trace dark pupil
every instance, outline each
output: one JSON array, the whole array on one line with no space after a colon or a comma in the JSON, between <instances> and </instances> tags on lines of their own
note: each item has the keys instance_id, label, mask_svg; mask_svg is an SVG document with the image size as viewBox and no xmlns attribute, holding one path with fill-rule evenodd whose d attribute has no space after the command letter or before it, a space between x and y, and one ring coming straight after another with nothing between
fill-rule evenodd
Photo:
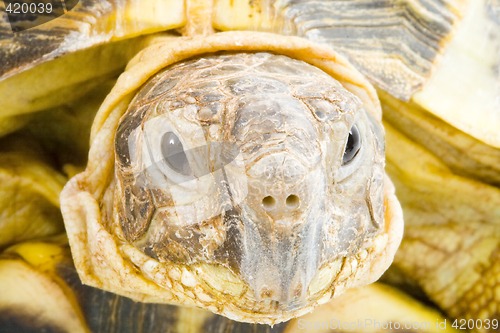
<instances>
[{"instance_id":1,"label":"dark pupil","mask_svg":"<svg viewBox=\"0 0 500 333\"><path fill-rule=\"evenodd\" d=\"M188 176L191 172L188 161L183 148L182 144L177 136L172 132L168 132L163 135L161 144L161 148L162 154L168 166L177 172Z\"/></svg>"},{"instance_id":2,"label":"dark pupil","mask_svg":"<svg viewBox=\"0 0 500 333\"><path fill-rule=\"evenodd\" d=\"M355 157L358 152L360 148L360 139L358 130L356 126L353 126L350 131L344 154L343 157L343 164L347 164L348 163Z\"/></svg>"}]
</instances>

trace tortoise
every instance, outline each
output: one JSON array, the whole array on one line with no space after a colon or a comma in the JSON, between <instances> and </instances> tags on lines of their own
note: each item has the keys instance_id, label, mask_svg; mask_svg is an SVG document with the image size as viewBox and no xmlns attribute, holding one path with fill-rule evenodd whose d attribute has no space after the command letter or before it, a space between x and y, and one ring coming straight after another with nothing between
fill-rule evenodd
<instances>
[{"instance_id":1,"label":"tortoise","mask_svg":"<svg viewBox=\"0 0 500 333\"><path fill-rule=\"evenodd\" d=\"M144 2L82 1L64 15L34 28L32 20L2 20L2 64L0 132L2 136L1 248L0 277L2 284L0 320L6 331L198 331L325 331L329 329L380 331L407 329L432 332L438 329L497 330L499 314L500 192L498 117L499 7L497 2L389 1L186 1ZM404 213L405 235L401 245L403 222L400 201ZM394 260L381 282L369 284L379 279Z\"/></svg>"}]
</instances>

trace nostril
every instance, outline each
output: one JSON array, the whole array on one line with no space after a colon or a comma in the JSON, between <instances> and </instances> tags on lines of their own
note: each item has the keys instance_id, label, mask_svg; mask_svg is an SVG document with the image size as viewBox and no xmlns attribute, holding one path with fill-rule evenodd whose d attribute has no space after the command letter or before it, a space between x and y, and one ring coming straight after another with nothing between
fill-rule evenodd
<instances>
[{"instance_id":1,"label":"nostril","mask_svg":"<svg viewBox=\"0 0 500 333\"><path fill-rule=\"evenodd\" d=\"M294 209L298 207L300 203L299 197L295 195L291 194L293 195L289 195L286 199L286 206L289 208Z\"/></svg>"},{"instance_id":2,"label":"nostril","mask_svg":"<svg viewBox=\"0 0 500 333\"><path fill-rule=\"evenodd\" d=\"M269 210L267 211L274 209L276 202L276 200L271 196L267 196L262 199L262 204L264 208L264 209Z\"/></svg>"}]
</instances>

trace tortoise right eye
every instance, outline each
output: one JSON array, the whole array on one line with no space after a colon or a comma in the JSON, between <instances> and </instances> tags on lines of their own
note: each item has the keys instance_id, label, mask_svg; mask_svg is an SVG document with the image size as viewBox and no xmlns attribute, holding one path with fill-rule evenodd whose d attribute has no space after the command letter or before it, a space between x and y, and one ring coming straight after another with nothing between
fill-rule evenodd
<instances>
[{"instance_id":1,"label":"tortoise right eye","mask_svg":"<svg viewBox=\"0 0 500 333\"><path fill-rule=\"evenodd\" d=\"M183 175L187 176L191 174L191 169L188 161L182 144L179 138L172 132L167 132L162 136L161 143L161 151L164 159L167 165L173 170Z\"/></svg>"},{"instance_id":2,"label":"tortoise right eye","mask_svg":"<svg viewBox=\"0 0 500 333\"><path fill-rule=\"evenodd\" d=\"M361 147L361 140L358 129L355 125L353 125L349 133L349 134L343 157L342 165L346 165L352 161L359 151Z\"/></svg>"}]
</instances>

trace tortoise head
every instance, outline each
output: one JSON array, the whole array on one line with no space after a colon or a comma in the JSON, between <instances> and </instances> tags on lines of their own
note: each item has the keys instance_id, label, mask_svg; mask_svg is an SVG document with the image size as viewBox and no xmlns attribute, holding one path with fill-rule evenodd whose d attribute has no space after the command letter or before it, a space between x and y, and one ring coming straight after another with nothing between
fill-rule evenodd
<instances>
[{"instance_id":1,"label":"tortoise head","mask_svg":"<svg viewBox=\"0 0 500 333\"><path fill-rule=\"evenodd\" d=\"M342 293L345 289L376 281L390 264L401 238L402 228L400 210L391 185L384 173L384 141L375 91L354 68L327 48L293 37L281 39L271 34L259 34L260 51L274 49L274 53L255 52L256 33L236 32L186 40L182 47L159 44L146 50L131 63L101 107L95 120L87 169L69 182L61 196L63 213L76 267L84 283L140 300L199 306L235 320L273 324L298 316Z\"/></svg>"},{"instance_id":2,"label":"tortoise head","mask_svg":"<svg viewBox=\"0 0 500 333\"><path fill-rule=\"evenodd\" d=\"M206 283L230 273L240 286L244 306L264 312L296 310L316 301L350 277L341 275L348 268L353 275L367 243L384 227L383 183L384 153L382 129L363 108L361 101L330 76L311 65L283 56L266 53L238 53L216 55L185 61L156 74L138 93L120 122L115 141L116 171L115 208L125 239L145 254L159 261L194 267L214 266ZM222 298L226 290L212 289L215 298Z\"/></svg>"}]
</instances>

